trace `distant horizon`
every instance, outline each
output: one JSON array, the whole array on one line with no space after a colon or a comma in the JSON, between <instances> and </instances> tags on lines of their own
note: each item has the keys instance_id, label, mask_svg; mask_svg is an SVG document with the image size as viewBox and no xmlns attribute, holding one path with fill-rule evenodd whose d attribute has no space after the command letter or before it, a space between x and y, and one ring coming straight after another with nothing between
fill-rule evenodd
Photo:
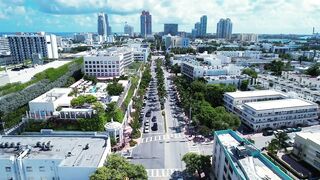
<instances>
[{"instance_id":1,"label":"distant horizon","mask_svg":"<svg viewBox=\"0 0 320 180\"><path fill-rule=\"evenodd\" d=\"M195 23L200 21L201 15L206 15L208 19L207 26L207 33L215 33L217 21L222 18L230 18L233 24L233 31L241 33L270 34L298 34L305 35L312 34L312 28L315 27L316 32L320 32L320 24L319 26L320 13L319 9L320 1L300 0L277 0L272 1L240 0L236 1L232 0L200 0L202 1L194 0L173 1L161 0L157 1L145 0L132 0L128 2L125 0L110 0L106 1L96 0L79 0L75 1L59 0L51 0L50 3L46 3L41 0L0 0L0 21L2 32L36 32L40 31L51 32L96 32L97 26L97 12L104 12L108 14L110 26L114 32L123 32L123 27L125 22L134 27L136 33L140 31L140 15L142 10L148 10L152 16L152 32L163 32L163 24L168 23L174 23L179 24L179 31L190 32L193 28Z\"/></svg>"},{"instance_id":2,"label":"distant horizon","mask_svg":"<svg viewBox=\"0 0 320 180\"><path fill-rule=\"evenodd\" d=\"M5 31L0 31L1 34L10 33L35 33L39 32L52 33L93 33L97 34L97 32L91 31L68 31L62 32L64 31L59 32L49 31ZM276 33L269 34L265 33L258 33L260 34L254 33L238 32L234 32L231 34L249 34L266 35L291 35L306 36L310 36L313 34L296 34L288 33L290 34ZM115 33L119 33L124 34L124 32L113 32L113 34ZM180 32L190 33L191 35L191 32L179 31ZM152 32L155 33L161 33L164 31L159 31L161 32ZM206 33L209 34L217 34L215 33ZM136 33L141 33L139 32L133 32Z\"/></svg>"}]
</instances>

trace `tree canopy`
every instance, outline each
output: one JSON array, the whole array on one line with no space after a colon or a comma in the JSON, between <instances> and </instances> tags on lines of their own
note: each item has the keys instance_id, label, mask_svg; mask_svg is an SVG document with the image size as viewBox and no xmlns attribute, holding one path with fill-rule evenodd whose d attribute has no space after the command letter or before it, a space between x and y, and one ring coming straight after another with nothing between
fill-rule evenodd
<instances>
[{"instance_id":1,"label":"tree canopy","mask_svg":"<svg viewBox=\"0 0 320 180\"><path fill-rule=\"evenodd\" d=\"M307 69L305 73L308 75L313 76L319 76L320 74L320 63L317 63L313 65Z\"/></svg>"},{"instance_id":2,"label":"tree canopy","mask_svg":"<svg viewBox=\"0 0 320 180\"><path fill-rule=\"evenodd\" d=\"M258 75L256 71L250 68L245 68L242 72L242 74L246 74L253 78L257 78L257 74Z\"/></svg>"},{"instance_id":3,"label":"tree canopy","mask_svg":"<svg viewBox=\"0 0 320 180\"><path fill-rule=\"evenodd\" d=\"M74 97L71 101L71 105L74 106L81 106L85 104L86 103L91 104L97 101L97 98L95 96L91 95L82 95L80 96L79 96L75 98Z\"/></svg>"},{"instance_id":4,"label":"tree canopy","mask_svg":"<svg viewBox=\"0 0 320 180\"><path fill-rule=\"evenodd\" d=\"M183 156L182 161L184 161L186 165L186 171L191 174L197 173L199 178L200 176L201 178L201 173L203 173L207 176L205 177L209 177L210 167L211 169L211 163L210 156L203 155L199 155L195 153L188 153Z\"/></svg>"},{"instance_id":5,"label":"tree canopy","mask_svg":"<svg viewBox=\"0 0 320 180\"><path fill-rule=\"evenodd\" d=\"M98 168L94 174L90 176L90 180L110 180L110 179L114 180L133 179L141 180L145 180L149 177L147 177L147 173L145 169L142 165L135 165L128 162L125 158L120 156L121 155L111 154L113 155L109 155L104 166L100 168Z\"/></svg>"},{"instance_id":6,"label":"tree canopy","mask_svg":"<svg viewBox=\"0 0 320 180\"><path fill-rule=\"evenodd\" d=\"M124 87L122 86L123 85L116 82L114 82L110 84L109 83L106 89L107 90L109 95L112 96L118 96L124 91Z\"/></svg>"}]
</instances>

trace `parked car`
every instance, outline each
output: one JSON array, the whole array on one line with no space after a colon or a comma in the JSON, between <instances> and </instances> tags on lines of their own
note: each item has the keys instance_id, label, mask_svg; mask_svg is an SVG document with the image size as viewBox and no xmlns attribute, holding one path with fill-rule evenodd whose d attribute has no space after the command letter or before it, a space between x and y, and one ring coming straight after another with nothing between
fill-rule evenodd
<instances>
[{"instance_id":1,"label":"parked car","mask_svg":"<svg viewBox=\"0 0 320 180\"><path fill-rule=\"evenodd\" d=\"M151 120L152 122L156 122L157 120L156 116L153 116Z\"/></svg>"},{"instance_id":2,"label":"parked car","mask_svg":"<svg viewBox=\"0 0 320 180\"><path fill-rule=\"evenodd\" d=\"M151 128L152 131L157 131L158 130L158 126L157 123L154 123L152 127Z\"/></svg>"},{"instance_id":3,"label":"parked car","mask_svg":"<svg viewBox=\"0 0 320 180\"><path fill-rule=\"evenodd\" d=\"M150 132L149 127L150 126L145 126L144 131L144 133L149 133Z\"/></svg>"},{"instance_id":4,"label":"parked car","mask_svg":"<svg viewBox=\"0 0 320 180\"><path fill-rule=\"evenodd\" d=\"M293 132L298 132L302 131L302 128L300 127L296 127L298 128L293 128Z\"/></svg>"},{"instance_id":5,"label":"parked car","mask_svg":"<svg viewBox=\"0 0 320 180\"><path fill-rule=\"evenodd\" d=\"M263 132L263 136L271 136L273 134L273 130L264 130Z\"/></svg>"},{"instance_id":6,"label":"parked car","mask_svg":"<svg viewBox=\"0 0 320 180\"><path fill-rule=\"evenodd\" d=\"M148 110L146 114L146 117L151 117L151 110Z\"/></svg>"}]
</instances>

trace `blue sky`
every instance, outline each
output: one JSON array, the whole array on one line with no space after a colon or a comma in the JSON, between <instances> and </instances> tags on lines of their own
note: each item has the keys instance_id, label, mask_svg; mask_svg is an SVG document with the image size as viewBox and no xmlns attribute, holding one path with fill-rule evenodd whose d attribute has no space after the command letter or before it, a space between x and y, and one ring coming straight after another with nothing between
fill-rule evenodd
<instances>
[{"instance_id":1,"label":"blue sky","mask_svg":"<svg viewBox=\"0 0 320 180\"><path fill-rule=\"evenodd\" d=\"M190 32L195 22L199 21L200 17L205 14L208 16L208 32L216 32L216 24L219 19L229 17L233 22L233 31L244 33L283 33L310 34L314 25L320 33L320 0L0 0L0 32L11 32L24 31L33 32L37 31L58 32L95 32L97 28L97 12L103 11L109 14L109 20L114 32L123 32L123 26L126 21L134 27L135 32L139 32L139 17L141 10L145 9L150 11L153 17L153 31L157 32L163 30L163 23L178 23L180 31Z\"/></svg>"}]
</instances>

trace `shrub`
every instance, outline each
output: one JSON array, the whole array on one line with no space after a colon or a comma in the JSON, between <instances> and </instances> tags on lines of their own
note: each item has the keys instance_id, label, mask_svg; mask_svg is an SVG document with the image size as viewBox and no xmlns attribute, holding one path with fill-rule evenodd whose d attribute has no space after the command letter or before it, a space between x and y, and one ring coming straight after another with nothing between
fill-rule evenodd
<instances>
[{"instance_id":1,"label":"shrub","mask_svg":"<svg viewBox=\"0 0 320 180\"><path fill-rule=\"evenodd\" d=\"M136 146L135 145L138 143L136 141L132 140L129 141L130 147Z\"/></svg>"}]
</instances>

